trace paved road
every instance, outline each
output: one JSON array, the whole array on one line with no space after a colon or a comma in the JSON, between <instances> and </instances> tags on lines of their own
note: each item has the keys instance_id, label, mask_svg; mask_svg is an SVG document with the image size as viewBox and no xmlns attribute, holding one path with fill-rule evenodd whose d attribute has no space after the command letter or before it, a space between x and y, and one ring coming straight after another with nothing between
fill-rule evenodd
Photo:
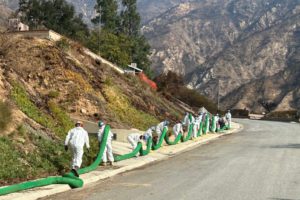
<instances>
[{"instance_id":1,"label":"paved road","mask_svg":"<svg viewBox=\"0 0 300 200\"><path fill-rule=\"evenodd\" d=\"M227 136L203 146L161 162L111 178L88 187L46 198L44 200L64 199L67 200L79 200L83 199L90 200L163 200L167 199L182 200L278 200L296 200L300 199L300 125L296 124L272 122L261 121L239 120L240 123L244 124L245 130L238 134Z\"/></svg>"}]
</instances>

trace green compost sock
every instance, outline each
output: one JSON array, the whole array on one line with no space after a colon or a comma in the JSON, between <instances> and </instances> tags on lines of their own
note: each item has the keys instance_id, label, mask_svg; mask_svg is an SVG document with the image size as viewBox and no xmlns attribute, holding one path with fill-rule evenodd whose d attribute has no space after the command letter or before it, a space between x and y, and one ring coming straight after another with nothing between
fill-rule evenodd
<instances>
[{"instance_id":1,"label":"green compost sock","mask_svg":"<svg viewBox=\"0 0 300 200\"><path fill-rule=\"evenodd\" d=\"M155 145L153 142L152 146L152 150L156 150L160 148L164 140L165 136L167 132L167 128L165 127L163 130L162 134L161 135L157 144Z\"/></svg>"},{"instance_id":2,"label":"green compost sock","mask_svg":"<svg viewBox=\"0 0 300 200\"><path fill-rule=\"evenodd\" d=\"M116 162L119 161L125 160L133 157L137 155L142 147L142 143L140 142L139 142L136 147L133 151L127 154L121 155L114 157L114 159Z\"/></svg>"},{"instance_id":3,"label":"green compost sock","mask_svg":"<svg viewBox=\"0 0 300 200\"><path fill-rule=\"evenodd\" d=\"M203 134L207 134L209 130L209 115L207 112L204 125L203 130Z\"/></svg>"},{"instance_id":4,"label":"green compost sock","mask_svg":"<svg viewBox=\"0 0 300 200\"><path fill-rule=\"evenodd\" d=\"M191 124L189 127L188 133L186 137L182 136L181 138L181 142L185 142L191 139L192 134L193 130L193 126L195 125Z\"/></svg>"},{"instance_id":5,"label":"green compost sock","mask_svg":"<svg viewBox=\"0 0 300 200\"><path fill-rule=\"evenodd\" d=\"M39 187L55 184L67 184L72 188L79 188L83 186L83 182L80 178L74 177L76 178L60 177L48 177L43 179L32 181L30 181L1 188L0 189L0 195L4 195L20 191L34 188Z\"/></svg>"},{"instance_id":6,"label":"green compost sock","mask_svg":"<svg viewBox=\"0 0 300 200\"><path fill-rule=\"evenodd\" d=\"M83 182L80 178L74 177L76 176L72 173L67 173L69 174L64 174L63 177L48 177L43 179L32 181L30 181L5 187L1 188L0 189L0 195L10 194L11 193L29 189L55 184L67 184L72 188L79 188L83 186ZM95 170L101 162L102 156L106 145L108 134L110 130L110 126L106 125L104 133L103 138L100 144L100 149L96 159L91 165L85 168L77 170L79 174L82 174Z\"/></svg>"},{"instance_id":7,"label":"green compost sock","mask_svg":"<svg viewBox=\"0 0 300 200\"><path fill-rule=\"evenodd\" d=\"M169 145L175 145L181 140L182 136L181 132L179 135L178 133L178 136L173 140L175 141L170 141L168 134L166 134L164 140L165 138L165 142Z\"/></svg>"},{"instance_id":8,"label":"green compost sock","mask_svg":"<svg viewBox=\"0 0 300 200\"><path fill-rule=\"evenodd\" d=\"M210 131L214 133L216 132L216 123L215 116L212 116L212 122Z\"/></svg>"},{"instance_id":9,"label":"green compost sock","mask_svg":"<svg viewBox=\"0 0 300 200\"><path fill-rule=\"evenodd\" d=\"M142 150L144 149L141 147L139 153L140 151L140 156L145 156L149 154L151 150L152 144L152 137L148 138L147 142L147 146L146 150Z\"/></svg>"},{"instance_id":10,"label":"green compost sock","mask_svg":"<svg viewBox=\"0 0 300 200\"><path fill-rule=\"evenodd\" d=\"M99 151L95 160L90 166L83 168L78 170L78 174L84 174L95 170L99 166L102 161L102 157L106 146L108 135L110 131L110 126L108 125L106 125L104 130L104 134L103 135L102 140L99 144ZM64 174L63 177L75 177L75 176L71 171L70 173Z\"/></svg>"},{"instance_id":11,"label":"green compost sock","mask_svg":"<svg viewBox=\"0 0 300 200\"><path fill-rule=\"evenodd\" d=\"M203 123L201 120L200 125L197 133L197 137L201 136L203 133Z\"/></svg>"}]
</instances>

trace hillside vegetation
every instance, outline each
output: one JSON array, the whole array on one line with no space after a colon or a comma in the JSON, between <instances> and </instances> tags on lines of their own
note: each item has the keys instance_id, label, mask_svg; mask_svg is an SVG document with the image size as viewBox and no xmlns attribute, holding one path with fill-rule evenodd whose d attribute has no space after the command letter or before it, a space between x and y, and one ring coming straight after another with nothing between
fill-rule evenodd
<instances>
[{"instance_id":1,"label":"hillside vegetation","mask_svg":"<svg viewBox=\"0 0 300 200\"><path fill-rule=\"evenodd\" d=\"M8 37L1 34L0 39L0 93L1 97L0 108L2 115L6 117L0 119L0 149L2 153L0 159L0 185L51 175L60 174L69 169L69 154L63 150L63 141L68 130L73 127L72 117L95 122L100 119L104 120L114 128L137 128L143 130L167 118L172 122L179 119L183 115L184 109L166 99L158 93L151 90L149 86L141 82L137 77L130 75L120 75L106 65L99 62L84 54L83 47L76 43L67 40L56 43L46 40L32 38ZM84 157L84 165L88 165L96 155L97 145L96 138L92 138L92 152Z\"/></svg>"}]
</instances>

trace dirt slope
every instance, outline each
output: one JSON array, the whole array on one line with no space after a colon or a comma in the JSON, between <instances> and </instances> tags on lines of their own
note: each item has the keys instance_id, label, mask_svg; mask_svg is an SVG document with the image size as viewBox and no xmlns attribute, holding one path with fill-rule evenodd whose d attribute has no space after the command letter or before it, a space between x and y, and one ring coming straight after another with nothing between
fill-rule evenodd
<instances>
[{"instance_id":1,"label":"dirt slope","mask_svg":"<svg viewBox=\"0 0 300 200\"><path fill-rule=\"evenodd\" d=\"M105 65L84 54L83 47L73 42L67 42L58 44L47 40L37 39L0 36L0 93L2 102L8 102L12 111L12 117L6 128L0 131L0 151L4 152L0 159L0 184L17 182L38 177L63 173L69 167L69 154L64 152L62 143L68 129L74 125L70 118L78 118L93 121L103 119L114 128L137 128L143 130L167 118L172 122L182 117L184 111L181 107L167 100L144 84L136 77L128 75L121 75ZM90 163L96 154L97 143L94 137L92 143L93 152L85 157L84 165ZM28 155L35 154L34 158Z\"/></svg>"}]
</instances>

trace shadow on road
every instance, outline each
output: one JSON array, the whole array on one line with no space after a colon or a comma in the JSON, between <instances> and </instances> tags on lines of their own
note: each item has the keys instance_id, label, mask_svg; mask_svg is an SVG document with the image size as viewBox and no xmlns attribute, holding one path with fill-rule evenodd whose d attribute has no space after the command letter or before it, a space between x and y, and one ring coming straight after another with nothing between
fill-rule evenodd
<instances>
[{"instance_id":1,"label":"shadow on road","mask_svg":"<svg viewBox=\"0 0 300 200\"><path fill-rule=\"evenodd\" d=\"M300 150L300 144L285 144L283 145L274 145L269 147L274 148L293 148L298 149L299 148ZM284 200L286 199L281 199Z\"/></svg>"}]
</instances>

